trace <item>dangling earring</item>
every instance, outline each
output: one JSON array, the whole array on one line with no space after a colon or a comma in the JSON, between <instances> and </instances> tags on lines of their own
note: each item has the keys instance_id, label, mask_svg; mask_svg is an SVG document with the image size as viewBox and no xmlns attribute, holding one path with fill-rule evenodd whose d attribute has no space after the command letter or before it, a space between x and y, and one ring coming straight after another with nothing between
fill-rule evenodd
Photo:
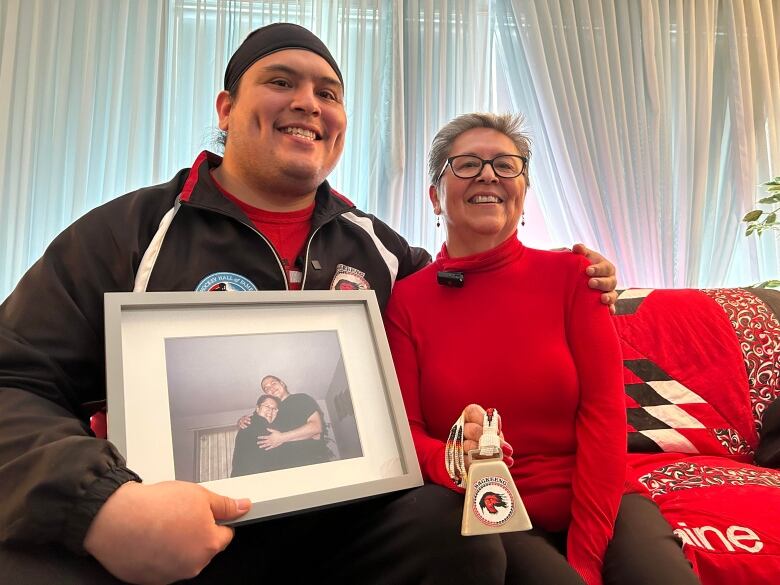
<instances>
[{"instance_id":1,"label":"dangling earring","mask_svg":"<svg viewBox=\"0 0 780 585\"><path fill-rule=\"evenodd\" d=\"M523 210L521 218L521 226L524 226L525 224L525 213Z\"/></svg>"},{"instance_id":2,"label":"dangling earring","mask_svg":"<svg viewBox=\"0 0 780 585\"><path fill-rule=\"evenodd\" d=\"M437 215L436 220L436 227L439 228L440 226L440 216Z\"/></svg>"}]
</instances>

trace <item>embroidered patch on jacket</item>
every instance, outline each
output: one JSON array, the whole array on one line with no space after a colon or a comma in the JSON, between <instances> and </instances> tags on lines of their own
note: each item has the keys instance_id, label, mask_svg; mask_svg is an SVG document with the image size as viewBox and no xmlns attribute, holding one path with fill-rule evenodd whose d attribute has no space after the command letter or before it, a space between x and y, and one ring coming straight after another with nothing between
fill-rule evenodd
<instances>
[{"instance_id":1,"label":"embroidered patch on jacket","mask_svg":"<svg viewBox=\"0 0 780 585\"><path fill-rule=\"evenodd\" d=\"M215 291L232 291L236 292L257 291L257 287L247 278L239 274L228 272L218 272L207 276L199 282L195 290L196 292Z\"/></svg>"},{"instance_id":2,"label":"embroidered patch on jacket","mask_svg":"<svg viewBox=\"0 0 780 585\"><path fill-rule=\"evenodd\" d=\"M342 264L338 264L330 288L333 290L369 290L371 287L365 277L365 273L355 268Z\"/></svg>"}]
</instances>

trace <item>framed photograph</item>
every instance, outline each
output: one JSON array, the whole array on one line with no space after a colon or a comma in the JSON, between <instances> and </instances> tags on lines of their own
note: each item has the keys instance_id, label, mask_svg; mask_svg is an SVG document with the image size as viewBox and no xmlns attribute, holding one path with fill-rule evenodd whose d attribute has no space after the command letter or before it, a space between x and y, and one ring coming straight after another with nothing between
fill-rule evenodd
<instances>
[{"instance_id":1,"label":"framed photograph","mask_svg":"<svg viewBox=\"0 0 780 585\"><path fill-rule=\"evenodd\" d=\"M422 478L374 291L259 292L186 292L110 293L105 295L108 422L108 437L126 457L129 466L148 483L176 479L200 483L215 492L235 498L250 498L252 510L235 524L421 486Z\"/></svg>"}]
</instances>

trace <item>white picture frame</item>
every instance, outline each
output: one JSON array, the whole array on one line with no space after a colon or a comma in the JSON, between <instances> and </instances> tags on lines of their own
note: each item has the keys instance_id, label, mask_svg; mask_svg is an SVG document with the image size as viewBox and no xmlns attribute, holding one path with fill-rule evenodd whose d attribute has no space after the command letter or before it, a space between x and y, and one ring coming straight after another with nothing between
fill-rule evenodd
<instances>
[{"instance_id":1,"label":"white picture frame","mask_svg":"<svg viewBox=\"0 0 780 585\"><path fill-rule=\"evenodd\" d=\"M423 483L377 301L373 291L264 291L260 292L183 292L109 293L105 295L108 438L127 459L127 464L148 483L177 479L197 481L210 490L234 498L250 498L252 509L232 525L417 487ZM293 456L280 468L226 478L224 457L229 456L229 438L241 415L252 413L261 396L260 381L266 374L285 380L291 394L308 392L320 407L328 433L323 434L332 458L326 462L298 464Z\"/></svg>"}]
</instances>

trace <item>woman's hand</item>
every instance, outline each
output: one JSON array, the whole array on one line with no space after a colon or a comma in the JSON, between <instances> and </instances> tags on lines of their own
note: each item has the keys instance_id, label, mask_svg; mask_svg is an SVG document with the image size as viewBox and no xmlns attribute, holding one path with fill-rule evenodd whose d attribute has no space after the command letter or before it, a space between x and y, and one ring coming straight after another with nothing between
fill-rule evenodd
<instances>
[{"instance_id":1,"label":"woman's hand","mask_svg":"<svg viewBox=\"0 0 780 585\"><path fill-rule=\"evenodd\" d=\"M483 428L485 409L476 404L469 404L464 411L464 438L463 445L466 469L470 466L470 461L469 452L479 448L479 440L483 433ZM504 463L510 468L514 462L512 457L513 449L509 443L505 441L502 429L500 414L499 415L498 426Z\"/></svg>"}]
</instances>

